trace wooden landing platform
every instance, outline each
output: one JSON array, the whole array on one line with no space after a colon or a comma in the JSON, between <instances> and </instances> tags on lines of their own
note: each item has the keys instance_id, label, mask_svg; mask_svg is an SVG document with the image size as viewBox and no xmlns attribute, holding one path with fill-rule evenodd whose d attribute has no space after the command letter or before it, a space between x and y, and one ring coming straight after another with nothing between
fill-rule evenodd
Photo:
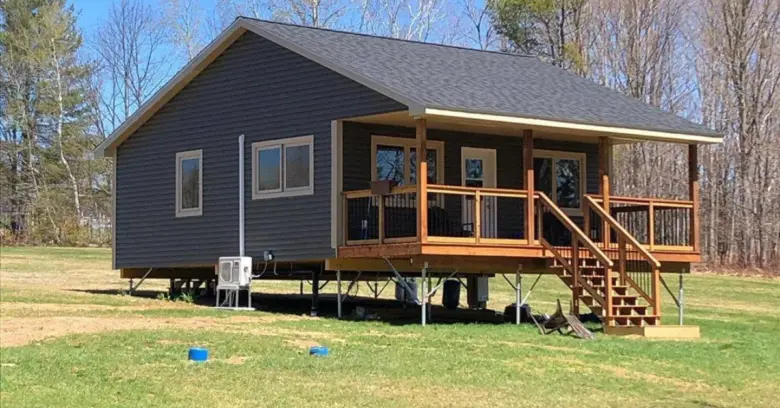
<instances>
[{"instance_id":1,"label":"wooden landing platform","mask_svg":"<svg viewBox=\"0 0 780 408\"><path fill-rule=\"evenodd\" d=\"M609 335L624 336L638 336L648 338L689 340L700 338L700 330L699 326L686 325L686 326L669 325L667 326L624 327L604 327L604 333Z\"/></svg>"}]
</instances>

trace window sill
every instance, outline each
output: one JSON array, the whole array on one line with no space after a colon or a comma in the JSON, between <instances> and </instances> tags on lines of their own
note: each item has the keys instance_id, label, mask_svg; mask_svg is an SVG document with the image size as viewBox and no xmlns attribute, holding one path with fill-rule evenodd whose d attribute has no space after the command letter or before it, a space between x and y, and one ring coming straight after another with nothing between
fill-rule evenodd
<instances>
[{"instance_id":1,"label":"window sill","mask_svg":"<svg viewBox=\"0 0 780 408\"><path fill-rule=\"evenodd\" d=\"M199 210L184 210L176 212L176 218L183 218L197 216L201 216L202 214L202 209L197 209Z\"/></svg>"},{"instance_id":2,"label":"window sill","mask_svg":"<svg viewBox=\"0 0 780 408\"><path fill-rule=\"evenodd\" d=\"M263 193L253 192L252 196L252 200L258 200L278 198L291 197L302 196L313 195L314 193L313 189L307 189L303 190L285 191L277 192Z\"/></svg>"}]
</instances>

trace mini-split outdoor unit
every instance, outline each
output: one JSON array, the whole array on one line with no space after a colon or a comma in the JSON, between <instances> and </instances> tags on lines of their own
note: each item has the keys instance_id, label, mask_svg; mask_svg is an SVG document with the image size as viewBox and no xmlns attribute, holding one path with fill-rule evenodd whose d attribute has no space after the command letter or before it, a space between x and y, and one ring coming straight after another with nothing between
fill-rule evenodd
<instances>
[{"instance_id":1,"label":"mini-split outdoor unit","mask_svg":"<svg viewBox=\"0 0 780 408\"><path fill-rule=\"evenodd\" d=\"M219 257L218 287L222 289L233 288L243 288L250 285L252 278L252 257Z\"/></svg>"}]
</instances>

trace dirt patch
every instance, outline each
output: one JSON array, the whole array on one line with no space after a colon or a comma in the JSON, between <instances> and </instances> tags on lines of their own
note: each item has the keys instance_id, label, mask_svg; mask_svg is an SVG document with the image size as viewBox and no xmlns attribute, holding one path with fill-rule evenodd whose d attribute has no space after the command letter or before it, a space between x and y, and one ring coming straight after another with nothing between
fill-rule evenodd
<instances>
[{"instance_id":1,"label":"dirt patch","mask_svg":"<svg viewBox=\"0 0 780 408\"><path fill-rule=\"evenodd\" d=\"M491 343L498 345L502 345L514 347L530 347L542 349L550 351L563 352L575 353L580 354L594 354L590 350L574 348L567 347L546 345L526 342L495 341Z\"/></svg>"},{"instance_id":2,"label":"dirt patch","mask_svg":"<svg viewBox=\"0 0 780 408\"><path fill-rule=\"evenodd\" d=\"M289 339L285 340L285 344L292 347L301 349L308 350L312 347L320 345L320 343L310 339Z\"/></svg>"},{"instance_id":3,"label":"dirt patch","mask_svg":"<svg viewBox=\"0 0 780 408\"><path fill-rule=\"evenodd\" d=\"M32 303L4 302L0 306L3 310L8 311L22 310L27 311L54 312L104 311L145 311L159 309L181 309L204 308L206 307L189 304L172 302L163 302L149 303L140 305L122 306L103 305L93 304L75 304L53 303Z\"/></svg>"},{"instance_id":4,"label":"dirt patch","mask_svg":"<svg viewBox=\"0 0 780 408\"><path fill-rule=\"evenodd\" d=\"M249 317L237 316L224 319L207 317L181 318L110 317L71 317L60 316L56 317L45 317L3 318L0 328L0 347L9 347L20 346L43 340L76 334L88 334L112 331L133 330L182 329L192 330L205 329L245 332L247 331L238 327L236 323L267 324L281 319L277 316L267 316ZM296 331L288 330L289 335L296 336ZM286 320L295 318L290 316L285 316Z\"/></svg>"},{"instance_id":5,"label":"dirt patch","mask_svg":"<svg viewBox=\"0 0 780 408\"><path fill-rule=\"evenodd\" d=\"M250 358L246 356L232 356L226 359L217 360L217 361L232 365L242 365Z\"/></svg>"},{"instance_id":6,"label":"dirt patch","mask_svg":"<svg viewBox=\"0 0 780 408\"><path fill-rule=\"evenodd\" d=\"M703 391L712 390L714 387L701 381L693 382L675 378L665 377L654 374L635 371L623 367L606 365L597 365L598 370L608 372L617 377L629 379L638 379L647 382L665 385L672 386L683 392L692 391Z\"/></svg>"}]
</instances>

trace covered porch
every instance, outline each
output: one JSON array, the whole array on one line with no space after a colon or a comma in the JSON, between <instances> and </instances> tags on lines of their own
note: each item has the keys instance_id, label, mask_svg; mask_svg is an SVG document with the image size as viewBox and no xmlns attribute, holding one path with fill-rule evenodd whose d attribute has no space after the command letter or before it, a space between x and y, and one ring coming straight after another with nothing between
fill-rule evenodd
<instances>
[{"instance_id":1,"label":"covered porch","mask_svg":"<svg viewBox=\"0 0 780 408\"><path fill-rule=\"evenodd\" d=\"M486 256L528 258L553 258L543 241L554 247L570 247L574 236L581 234L597 248L606 251L620 251L620 234L626 233L661 262L696 262L700 260L698 244L698 186L695 142L689 144L689 200L672 200L649 197L619 197L611 194L611 158L613 144L635 141L613 135L600 135L534 126L502 125L433 116L412 118L406 113L352 119L339 123L340 164L338 181L342 182L339 203L338 258L360 258L430 256Z\"/></svg>"}]
</instances>

